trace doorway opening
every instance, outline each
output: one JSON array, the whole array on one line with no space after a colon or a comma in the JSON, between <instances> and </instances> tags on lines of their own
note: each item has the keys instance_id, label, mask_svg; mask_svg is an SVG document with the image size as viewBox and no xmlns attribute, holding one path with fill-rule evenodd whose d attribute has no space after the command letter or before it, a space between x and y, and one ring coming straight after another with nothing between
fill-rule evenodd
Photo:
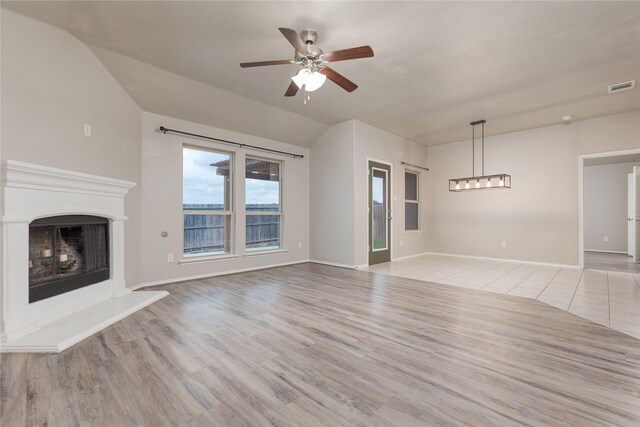
<instances>
[{"instance_id":1,"label":"doorway opening","mask_svg":"<svg viewBox=\"0 0 640 427\"><path fill-rule=\"evenodd\" d=\"M580 231L580 266L585 268L640 273L640 150L629 150L625 151L580 156Z\"/></svg>"}]
</instances>

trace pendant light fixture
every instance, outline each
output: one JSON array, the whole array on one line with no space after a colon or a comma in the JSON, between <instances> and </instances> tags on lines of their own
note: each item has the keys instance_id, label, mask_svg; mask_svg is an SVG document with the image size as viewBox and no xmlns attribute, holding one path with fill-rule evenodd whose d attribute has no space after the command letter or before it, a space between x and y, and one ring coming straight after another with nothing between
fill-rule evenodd
<instances>
[{"instance_id":1,"label":"pendant light fixture","mask_svg":"<svg viewBox=\"0 0 640 427\"><path fill-rule=\"evenodd\" d=\"M475 190L502 189L511 188L511 176L507 174L502 174L484 175L484 128L485 120L480 120L469 123L472 127L472 176L468 177L449 179L449 191L459 192ZM482 129L482 146L481 150L482 154L482 176L475 176L475 126L481 125Z\"/></svg>"}]
</instances>

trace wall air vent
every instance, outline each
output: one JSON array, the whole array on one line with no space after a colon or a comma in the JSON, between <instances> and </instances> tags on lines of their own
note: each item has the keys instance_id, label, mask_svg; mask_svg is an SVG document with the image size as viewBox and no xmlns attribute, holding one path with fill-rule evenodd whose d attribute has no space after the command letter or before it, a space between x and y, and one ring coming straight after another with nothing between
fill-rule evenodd
<instances>
[{"instance_id":1,"label":"wall air vent","mask_svg":"<svg viewBox=\"0 0 640 427\"><path fill-rule=\"evenodd\" d=\"M633 89L635 86L635 80L631 81L616 84L608 86L608 93L610 94Z\"/></svg>"}]
</instances>

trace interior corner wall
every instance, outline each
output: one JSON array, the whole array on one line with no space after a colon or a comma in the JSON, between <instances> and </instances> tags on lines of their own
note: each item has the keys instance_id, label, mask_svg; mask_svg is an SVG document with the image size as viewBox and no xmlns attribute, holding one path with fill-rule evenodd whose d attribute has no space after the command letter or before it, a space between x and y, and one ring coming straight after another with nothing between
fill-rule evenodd
<instances>
[{"instance_id":1,"label":"interior corner wall","mask_svg":"<svg viewBox=\"0 0 640 427\"><path fill-rule=\"evenodd\" d=\"M309 149L285 143L151 113L143 112L142 163L142 216L145 220L142 225L140 261L141 281L143 285L165 283L307 261L309 257ZM234 153L235 171L233 189L235 233L233 238L234 256L221 259L211 259L194 262L182 262L184 221L182 212L183 166L183 148L184 144ZM282 246L284 250L271 253L244 253L245 234L244 209L244 158L248 154L283 161L282 182ZM158 130L160 126L276 150L301 154L305 157L299 160L283 155L168 133L164 134ZM168 263L168 254L174 254L174 261ZM167 237L161 236L164 231L168 233Z\"/></svg>"},{"instance_id":2,"label":"interior corner wall","mask_svg":"<svg viewBox=\"0 0 640 427\"><path fill-rule=\"evenodd\" d=\"M354 262L356 266L368 266L368 160L376 160L392 164L391 189L391 217L391 251L392 259L402 258L427 252L427 237L426 233L427 217L427 202L429 195L426 185L429 179L429 172L409 166L402 165L402 161L425 167L427 163L427 147L359 121L355 121L354 184L355 189L354 222ZM418 181L419 217L417 231L405 231L404 196L404 174L406 170L418 172L419 182Z\"/></svg>"},{"instance_id":3,"label":"interior corner wall","mask_svg":"<svg viewBox=\"0 0 640 427\"><path fill-rule=\"evenodd\" d=\"M336 264L348 267L354 266L354 144L355 121L351 120L331 127L311 148L310 211L310 232L311 236L310 259L314 261Z\"/></svg>"},{"instance_id":4,"label":"interior corner wall","mask_svg":"<svg viewBox=\"0 0 640 427\"><path fill-rule=\"evenodd\" d=\"M1 13L1 118L1 158L9 159L136 182L138 186L127 195L125 201L125 214L130 218L125 224L126 239L125 246L126 257L125 274L127 285L137 285L139 277L138 265L140 214L141 110L84 44L65 31L2 8ZM84 137L84 123L92 125L91 138Z\"/></svg>"},{"instance_id":5,"label":"interior corner wall","mask_svg":"<svg viewBox=\"0 0 640 427\"><path fill-rule=\"evenodd\" d=\"M628 249L628 224L627 220L628 214L628 174L633 172L633 166L640 166L640 163L620 163L616 164L584 166L583 192L584 250L627 253Z\"/></svg>"},{"instance_id":6,"label":"interior corner wall","mask_svg":"<svg viewBox=\"0 0 640 427\"><path fill-rule=\"evenodd\" d=\"M471 141L428 147L428 161L430 169L428 226L427 235L429 251L433 252L570 265L579 265L579 155L640 148L640 111L505 134L485 138L486 174L509 173L513 178L512 189L462 193L449 192L447 183L450 178L471 176ZM506 242L506 248L501 247L501 241Z\"/></svg>"}]
</instances>

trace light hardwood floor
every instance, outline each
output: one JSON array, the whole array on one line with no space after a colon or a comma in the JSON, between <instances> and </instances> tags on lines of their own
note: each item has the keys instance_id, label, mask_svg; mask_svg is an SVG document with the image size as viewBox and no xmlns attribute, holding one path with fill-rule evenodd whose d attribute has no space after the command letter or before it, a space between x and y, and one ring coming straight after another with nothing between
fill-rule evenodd
<instances>
[{"instance_id":1,"label":"light hardwood floor","mask_svg":"<svg viewBox=\"0 0 640 427\"><path fill-rule=\"evenodd\" d=\"M584 256L584 260L585 268L632 273L640 274L640 263L633 262L633 258L625 254L609 253L585 251Z\"/></svg>"},{"instance_id":2,"label":"light hardwood floor","mask_svg":"<svg viewBox=\"0 0 640 427\"><path fill-rule=\"evenodd\" d=\"M285 426L396 425L577 425L640 425L640 340L534 300L313 264L304 264L156 287L169 291L171 295L59 354L11 354L2 356L0 390L0 425L5 426L41 425L58 426L200 425Z\"/></svg>"}]
</instances>

